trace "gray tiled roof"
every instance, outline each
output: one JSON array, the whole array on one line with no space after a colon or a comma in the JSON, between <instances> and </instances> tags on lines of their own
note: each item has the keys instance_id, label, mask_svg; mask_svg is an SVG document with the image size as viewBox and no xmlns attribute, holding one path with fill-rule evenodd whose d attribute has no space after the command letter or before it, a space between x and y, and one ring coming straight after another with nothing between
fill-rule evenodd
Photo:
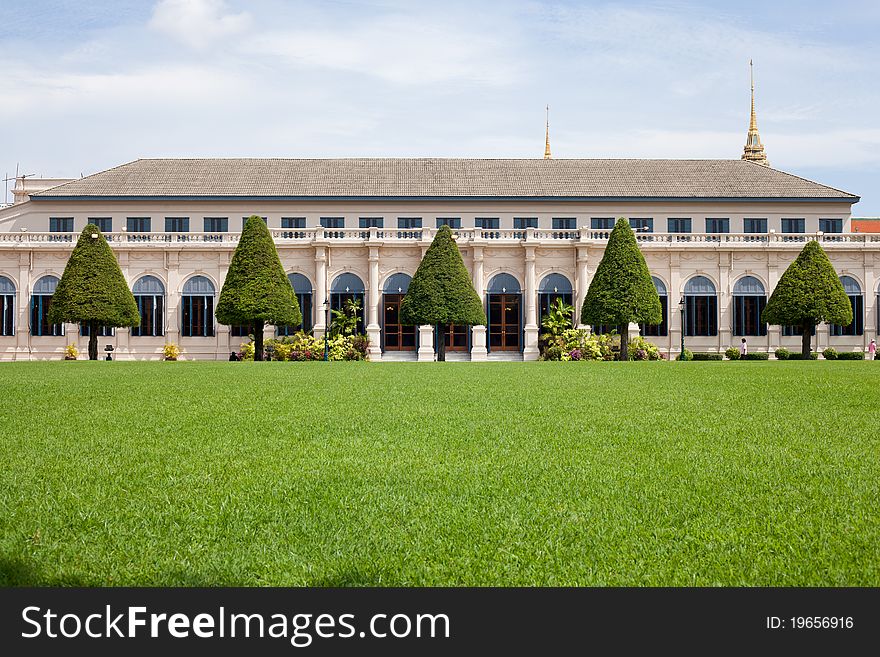
<instances>
[{"instance_id":1,"label":"gray tiled roof","mask_svg":"<svg viewBox=\"0 0 880 657\"><path fill-rule=\"evenodd\" d=\"M361 197L394 198L684 198L837 199L855 202L859 197L771 168L740 160L556 159L444 159L440 158L277 159L142 159L31 195L36 200L47 198L151 198L158 197L357 198Z\"/></svg>"}]
</instances>

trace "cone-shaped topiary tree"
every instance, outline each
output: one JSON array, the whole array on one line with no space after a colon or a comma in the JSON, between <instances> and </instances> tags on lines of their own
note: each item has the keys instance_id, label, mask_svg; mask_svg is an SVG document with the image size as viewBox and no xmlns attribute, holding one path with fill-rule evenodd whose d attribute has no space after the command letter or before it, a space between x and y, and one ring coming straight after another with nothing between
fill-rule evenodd
<instances>
[{"instance_id":1,"label":"cone-shaped topiary tree","mask_svg":"<svg viewBox=\"0 0 880 657\"><path fill-rule=\"evenodd\" d=\"M767 324L800 326L802 330L802 352L804 359L809 358L812 329L822 321L843 325L851 324L853 317L851 303L830 261L818 241L812 240L807 243L798 256L785 271L775 288L762 314L762 320Z\"/></svg>"},{"instance_id":2,"label":"cone-shaped topiary tree","mask_svg":"<svg viewBox=\"0 0 880 657\"><path fill-rule=\"evenodd\" d=\"M254 328L254 360L263 360L263 330L265 325L296 325L302 323L302 315L297 300L280 261L272 236L261 217L251 215L246 222L231 261L221 292L215 313L219 322L226 325L239 324L252 324Z\"/></svg>"},{"instance_id":3,"label":"cone-shaped topiary tree","mask_svg":"<svg viewBox=\"0 0 880 657\"><path fill-rule=\"evenodd\" d=\"M620 359L628 361L629 322L659 324L662 320L662 309L659 298L643 255L639 248L632 229L626 219L619 218L610 236L604 253L585 297L582 309L582 322L590 324L617 324L622 326Z\"/></svg>"},{"instance_id":4,"label":"cone-shaped topiary tree","mask_svg":"<svg viewBox=\"0 0 880 657\"><path fill-rule=\"evenodd\" d=\"M449 226L443 226L438 231L431 245L426 252L409 286L408 291L401 304L400 313L402 323L406 325L431 324L437 326L438 360L445 361L445 345L443 331L448 324L469 325L481 325L487 322L485 312L479 297L473 287Z\"/></svg>"},{"instance_id":5,"label":"cone-shaped topiary tree","mask_svg":"<svg viewBox=\"0 0 880 657\"><path fill-rule=\"evenodd\" d=\"M48 318L51 323L74 322L88 325L90 330L88 352L90 360L98 360L98 331L101 326L123 327L137 325L140 320L137 305L111 249L98 227L89 223L82 232L70 256L52 299Z\"/></svg>"}]
</instances>

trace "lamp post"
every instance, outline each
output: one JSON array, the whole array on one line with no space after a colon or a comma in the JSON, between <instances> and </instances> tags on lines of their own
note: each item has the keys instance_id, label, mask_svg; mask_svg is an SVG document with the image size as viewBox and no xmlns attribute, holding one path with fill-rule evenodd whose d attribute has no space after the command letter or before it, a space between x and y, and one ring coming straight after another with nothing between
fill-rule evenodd
<instances>
[{"instance_id":1,"label":"lamp post","mask_svg":"<svg viewBox=\"0 0 880 657\"><path fill-rule=\"evenodd\" d=\"M681 322L681 355L682 359L685 349L685 315L686 307L685 298L686 297L682 296L679 303Z\"/></svg>"},{"instance_id":2,"label":"lamp post","mask_svg":"<svg viewBox=\"0 0 880 657\"><path fill-rule=\"evenodd\" d=\"M324 356L323 360L326 362L329 361L329 354L328 339L330 327L330 304L329 299L325 299L323 306L325 313L325 321L324 344Z\"/></svg>"}]
</instances>

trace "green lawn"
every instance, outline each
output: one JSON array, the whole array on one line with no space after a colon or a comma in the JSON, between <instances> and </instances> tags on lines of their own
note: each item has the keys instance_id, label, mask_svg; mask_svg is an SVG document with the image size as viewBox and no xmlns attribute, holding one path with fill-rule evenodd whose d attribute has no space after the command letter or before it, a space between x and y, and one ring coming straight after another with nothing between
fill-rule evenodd
<instances>
[{"instance_id":1,"label":"green lawn","mask_svg":"<svg viewBox=\"0 0 880 657\"><path fill-rule=\"evenodd\" d=\"M839 362L375 364L353 363L125 363L53 362L0 364L0 585L867 585L880 586L880 363Z\"/></svg>"}]
</instances>

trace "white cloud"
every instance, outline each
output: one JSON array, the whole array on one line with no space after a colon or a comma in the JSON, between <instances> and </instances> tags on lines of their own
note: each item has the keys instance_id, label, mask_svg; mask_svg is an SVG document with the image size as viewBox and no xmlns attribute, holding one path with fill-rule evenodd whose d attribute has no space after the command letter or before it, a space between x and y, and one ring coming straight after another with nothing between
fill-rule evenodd
<instances>
[{"instance_id":1,"label":"white cloud","mask_svg":"<svg viewBox=\"0 0 880 657\"><path fill-rule=\"evenodd\" d=\"M160 0L155 7L149 24L152 28L169 35L184 44L196 49L204 49L220 40L239 35L249 29L252 23L251 15L247 12L229 13L223 0Z\"/></svg>"},{"instance_id":2,"label":"white cloud","mask_svg":"<svg viewBox=\"0 0 880 657\"><path fill-rule=\"evenodd\" d=\"M280 59L282 63L301 68L336 69L380 78L393 83L427 85L452 81L458 81L499 85L509 84L516 79L518 58L498 30L475 29L472 25L423 14L398 14L360 21L352 26L336 26L333 30L320 29L269 31L257 42L249 45L249 51Z\"/></svg>"}]
</instances>

